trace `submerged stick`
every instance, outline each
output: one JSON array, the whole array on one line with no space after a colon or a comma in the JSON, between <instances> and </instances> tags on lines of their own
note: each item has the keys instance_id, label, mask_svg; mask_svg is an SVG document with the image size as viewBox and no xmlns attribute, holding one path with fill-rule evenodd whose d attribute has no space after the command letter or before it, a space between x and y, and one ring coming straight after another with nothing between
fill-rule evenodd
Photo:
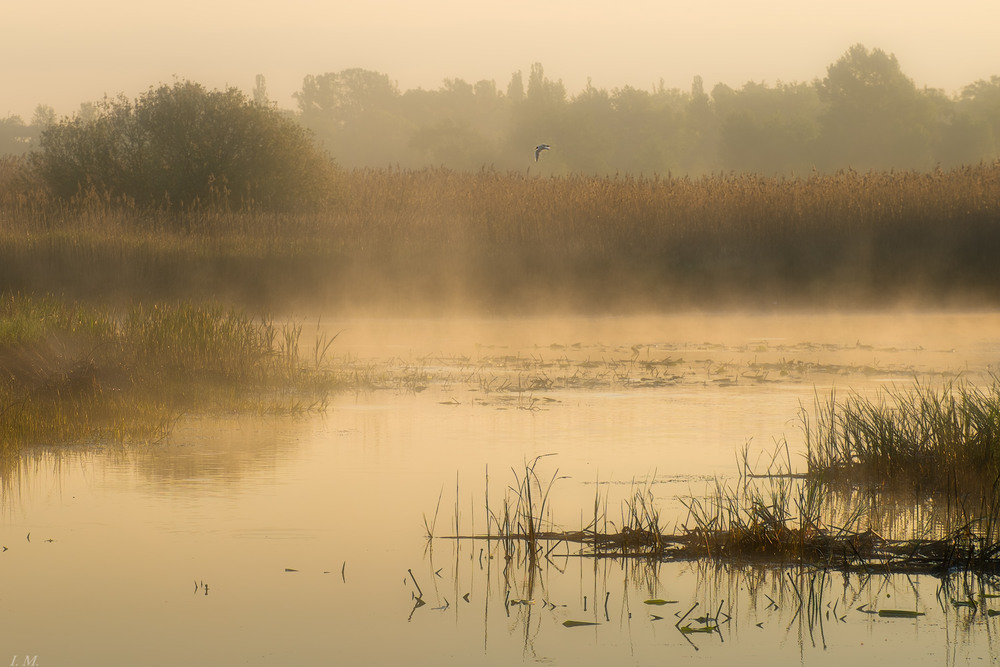
<instances>
[{"instance_id":1,"label":"submerged stick","mask_svg":"<svg viewBox=\"0 0 1000 667\"><path fill-rule=\"evenodd\" d=\"M675 626L679 628L681 623L685 620L690 613L700 604L696 601L692 607L678 620Z\"/></svg>"},{"instance_id":2,"label":"submerged stick","mask_svg":"<svg viewBox=\"0 0 1000 667\"><path fill-rule=\"evenodd\" d=\"M411 569L408 568L408 572L412 581L417 589L419 598L422 598L422 591L413 574Z\"/></svg>"}]
</instances>

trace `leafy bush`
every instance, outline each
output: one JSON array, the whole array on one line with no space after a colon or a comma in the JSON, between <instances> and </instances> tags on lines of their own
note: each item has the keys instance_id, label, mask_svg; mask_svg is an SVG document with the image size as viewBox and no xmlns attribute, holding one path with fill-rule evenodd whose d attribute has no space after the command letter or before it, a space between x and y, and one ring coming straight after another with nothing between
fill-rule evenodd
<instances>
[{"instance_id":1,"label":"leafy bush","mask_svg":"<svg viewBox=\"0 0 1000 667\"><path fill-rule=\"evenodd\" d=\"M57 196L67 199L92 188L117 198L121 196L142 205L189 208L201 205L288 210L319 205L330 197L334 163L316 149L306 129L271 107L252 102L239 89L208 91L199 84L186 81L151 89L133 102L124 97L103 100L87 118L79 115L52 125L42 132L39 151L32 156L39 173Z\"/></svg>"}]
</instances>

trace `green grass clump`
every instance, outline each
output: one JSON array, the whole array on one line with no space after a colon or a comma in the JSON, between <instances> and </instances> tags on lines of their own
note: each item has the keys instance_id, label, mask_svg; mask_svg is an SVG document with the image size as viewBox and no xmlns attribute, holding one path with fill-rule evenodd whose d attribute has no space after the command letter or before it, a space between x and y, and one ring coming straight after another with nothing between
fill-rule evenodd
<instances>
[{"instance_id":1,"label":"green grass clump","mask_svg":"<svg viewBox=\"0 0 1000 667\"><path fill-rule=\"evenodd\" d=\"M825 402L817 399L815 415L812 419L803 411L802 418L807 450L808 467L811 474L829 478L862 478L866 480L909 480L924 488L943 488L949 484L989 486L1000 476L1000 383L995 377L989 386L980 387L964 382L952 382L939 386L915 385L898 388L886 388L873 397L853 394L839 401L834 393Z\"/></svg>"},{"instance_id":2,"label":"green grass clump","mask_svg":"<svg viewBox=\"0 0 1000 667\"><path fill-rule=\"evenodd\" d=\"M267 319L255 319L238 310L184 303L137 306L121 312L54 299L8 295L0 298L0 444L6 453L37 444L147 440L163 437L179 414L191 411L301 411L323 407L327 394L338 386L335 376L320 368L319 355L312 366L302 363L299 356L300 325L277 325Z\"/></svg>"}]
</instances>

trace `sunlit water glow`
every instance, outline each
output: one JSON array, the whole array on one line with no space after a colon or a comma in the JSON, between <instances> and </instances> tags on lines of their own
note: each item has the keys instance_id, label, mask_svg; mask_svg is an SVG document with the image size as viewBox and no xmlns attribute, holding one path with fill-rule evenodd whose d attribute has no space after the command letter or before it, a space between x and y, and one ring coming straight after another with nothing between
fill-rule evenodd
<instances>
[{"instance_id":1,"label":"sunlit water glow","mask_svg":"<svg viewBox=\"0 0 1000 667\"><path fill-rule=\"evenodd\" d=\"M0 540L2 664L37 656L37 665L318 664L504 665L533 662L562 665L619 664L868 664L889 658L914 664L978 664L992 657L999 619L988 615L989 597L975 609L953 606L951 598L993 590L977 581L926 577L864 577L808 571L766 570L586 559L562 544L535 568L483 542L457 542L445 536L486 532L486 493L493 508L533 458L544 484L553 479L546 520L563 529L578 529L593 516L595 495L615 522L623 499L645 484L661 504L668 527L685 518L678 496L703 493L716 480L735 476L738 452L747 445L752 462L768 456L786 438L794 465L802 464L798 410L832 389L871 392L890 383L984 380L1000 360L1000 316L937 314L790 318L718 316L510 321L322 321L321 332L340 333L326 360L377 375L383 388L335 397L326 413L307 418L184 418L167 442L146 446L31 453L4 479ZM697 602L685 623L720 609L729 617L715 633L682 634L676 621ZM917 609L927 614L917 619L888 619L864 613L873 609ZM565 620L598 624L566 628ZM653 598L671 601L663 606L643 604Z\"/></svg>"}]
</instances>

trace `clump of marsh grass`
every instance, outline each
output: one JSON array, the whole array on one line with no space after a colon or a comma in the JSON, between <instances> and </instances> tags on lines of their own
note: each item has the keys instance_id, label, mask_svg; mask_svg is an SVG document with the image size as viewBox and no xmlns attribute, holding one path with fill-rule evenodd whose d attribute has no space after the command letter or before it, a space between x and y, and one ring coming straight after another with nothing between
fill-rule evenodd
<instances>
[{"instance_id":1,"label":"clump of marsh grass","mask_svg":"<svg viewBox=\"0 0 1000 667\"><path fill-rule=\"evenodd\" d=\"M765 484L742 484L735 490L717 479L714 493L705 498L692 497L681 500L689 512L685 530L694 538L695 543L701 542L707 555L733 553L748 555L784 556L802 548L806 538L818 522L815 505L809 500L816 487L800 488L797 494L792 488L792 482L786 478L770 477Z\"/></svg>"},{"instance_id":2,"label":"clump of marsh grass","mask_svg":"<svg viewBox=\"0 0 1000 667\"><path fill-rule=\"evenodd\" d=\"M523 543L526 547L529 558L534 559L542 549L540 542L550 539L554 532L543 530L545 514L551 490L558 477L558 468L547 483L543 483L536 470L539 462L549 455L538 455L530 461L526 461L521 473L513 469L514 484L508 487L503 497L500 509L496 512L487 505L487 518L489 534L495 534L504 544L508 561L514 553L514 544Z\"/></svg>"},{"instance_id":3,"label":"clump of marsh grass","mask_svg":"<svg viewBox=\"0 0 1000 667\"><path fill-rule=\"evenodd\" d=\"M523 471L513 469L514 483L508 486L497 508L490 506L488 474L486 500L487 534L455 535L453 539L482 539L499 542L504 546L506 560L511 561L522 544L529 561L549 556L560 543L576 543L589 547L594 554L657 557L663 555L667 547L659 511L649 485L633 490L632 497L623 500L620 520L616 522L608 517L607 500L601 498L599 489L595 494L593 519L579 530L567 531L556 528L551 517L550 498L555 482L561 479L557 469L547 481L539 476L538 463L552 454L539 456L525 463ZM433 523L424 518L428 537L433 537Z\"/></svg>"},{"instance_id":4,"label":"clump of marsh grass","mask_svg":"<svg viewBox=\"0 0 1000 667\"><path fill-rule=\"evenodd\" d=\"M908 480L923 488L940 490L949 485L988 487L1000 476L1000 383L994 375L989 386L979 387L966 382L954 381L938 386L917 384L900 388L883 388L874 398L853 393L840 401L834 393L825 400L817 398L814 418L800 410L810 474L827 478L858 479L881 482Z\"/></svg>"},{"instance_id":5,"label":"clump of marsh grass","mask_svg":"<svg viewBox=\"0 0 1000 667\"><path fill-rule=\"evenodd\" d=\"M667 547L659 508L652 492L650 483L638 488L633 485L632 496L622 501L620 523L604 522L613 529L600 534L597 530L598 519L596 511L599 502L595 500L595 519L591 529L589 542L596 553L618 554L656 558L663 555Z\"/></svg>"}]
</instances>

